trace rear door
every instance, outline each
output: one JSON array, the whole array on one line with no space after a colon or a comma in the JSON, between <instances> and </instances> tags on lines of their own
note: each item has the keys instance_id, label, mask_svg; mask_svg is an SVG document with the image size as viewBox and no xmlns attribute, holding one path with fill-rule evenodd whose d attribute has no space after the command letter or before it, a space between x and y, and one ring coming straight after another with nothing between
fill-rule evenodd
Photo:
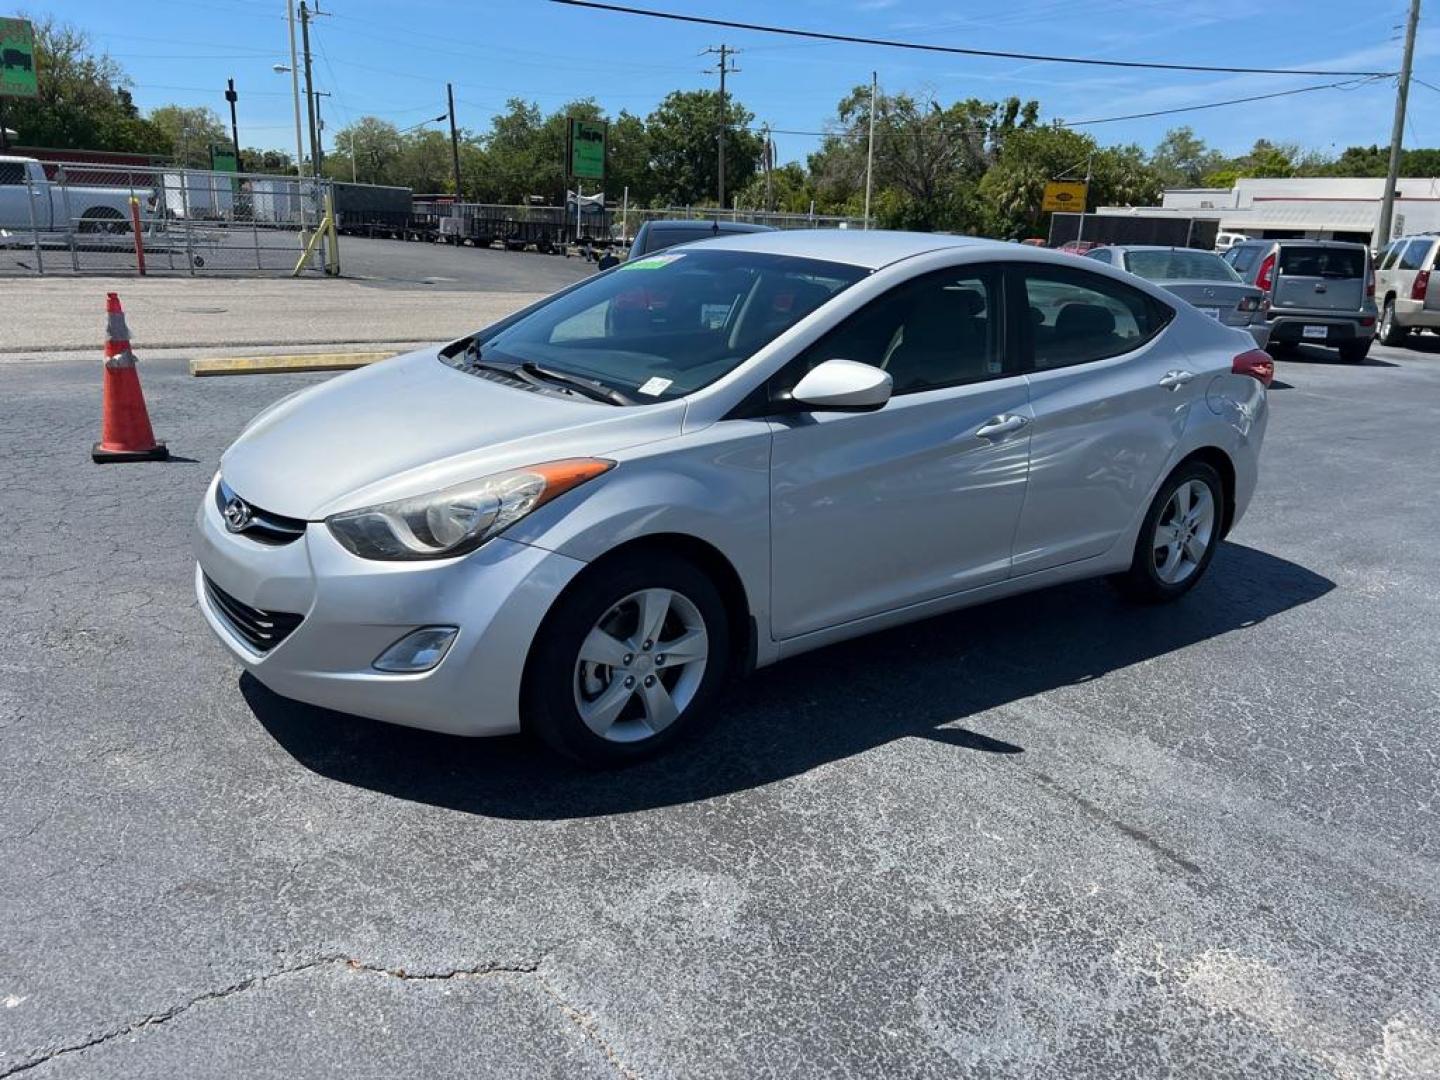
<instances>
[{"instance_id":1,"label":"rear door","mask_svg":"<svg viewBox=\"0 0 1440 1080\"><path fill-rule=\"evenodd\" d=\"M1362 246L1347 244L1323 244L1283 245L1279 246L1272 308L1357 313L1365 303L1368 254Z\"/></svg>"},{"instance_id":2,"label":"rear door","mask_svg":"<svg viewBox=\"0 0 1440 1080\"><path fill-rule=\"evenodd\" d=\"M1175 310L1122 282L1081 269L1028 263L1011 271L1022 314L1020 326L1030 332L1020 348L1030 387L1032 422L1029 477L1012 558L1015 577L1099 555L1109 550L1138 517L1182 433L1189 410L1204 394L1205 378L1168 331Z\"/></svg>"}]
</instances>

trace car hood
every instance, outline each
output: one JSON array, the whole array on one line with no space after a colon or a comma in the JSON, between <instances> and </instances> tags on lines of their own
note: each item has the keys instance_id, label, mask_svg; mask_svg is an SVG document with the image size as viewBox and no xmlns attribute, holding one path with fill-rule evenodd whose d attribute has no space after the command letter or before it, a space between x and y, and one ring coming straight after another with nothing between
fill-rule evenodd
<instances>
[{"instance_id":1,"label":"car hood","mask_svg":"<svg viewBox=\"0 0 1440 1080\"><path fill-rule=\"evenodd\" d=\"M420 494L510 468L574 456L602 456L630 446L678 435L685 407L680 400L651 406L621 407L516 388L451 368L431 348L391 359L339 377L284 399L258 415L223 456L220 469L227 483L240 497L274 514L314 521L340 511Z\"/></svg>"}]
</instances>

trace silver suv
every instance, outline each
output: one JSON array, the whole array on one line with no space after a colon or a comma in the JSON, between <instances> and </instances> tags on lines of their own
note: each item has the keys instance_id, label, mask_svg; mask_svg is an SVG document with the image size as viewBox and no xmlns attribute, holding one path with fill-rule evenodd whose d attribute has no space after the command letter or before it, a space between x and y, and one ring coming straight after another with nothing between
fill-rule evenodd
<instances>
[{"instance_id":1,"label":"silver suv","mask_svg":"<svg viewBox=\"0 0 1440 1080\"><path fill-rule=\"evenodd\" d=\"M1429 285L1437 250L1437 238L1434 234L1403 237L1394 241L1384 249L1377 263L1377 299L1381 310L1378 336L1383 345L1403 345L1412 331L1423 329L1440 331L1440 289L1432 294Z\"/></svg>"},{"instance_id":2,"label":"silver suv","mask_svg":"<svg viewBox=\"0 0 1440 1080\"><path fill-rule=\"evenodd\" d=\"M1270 334L1266 349L1277 354L1303 343L1336 348L1344 361L1357 363L1364 360L1373 342L1377 320L1375 297L1376 284L1368 249L1362 244L1322 241L1286 240L1262 240L1237 243L1223 256L1243 279L1263 291Z\"/></svg>"}]
</instances>

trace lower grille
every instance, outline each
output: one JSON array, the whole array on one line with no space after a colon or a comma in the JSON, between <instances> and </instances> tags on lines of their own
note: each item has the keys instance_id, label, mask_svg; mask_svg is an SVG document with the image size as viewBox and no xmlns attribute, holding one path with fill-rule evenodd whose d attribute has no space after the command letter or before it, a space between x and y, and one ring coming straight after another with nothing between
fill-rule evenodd
<instances>
[{"instance_id":1,"label":"lower grille","mask_svg":"<svg viewBox=\"0 0 1440 1080\"><path fill-rule=\"evenodd\" d=\"M209 577L205 575L204 584L207 596L229 627L257 653L265 654L279 644L300 625L304 617L299 614L261 610L242 603L218 587Z\"/></svg>"}]
</instances>

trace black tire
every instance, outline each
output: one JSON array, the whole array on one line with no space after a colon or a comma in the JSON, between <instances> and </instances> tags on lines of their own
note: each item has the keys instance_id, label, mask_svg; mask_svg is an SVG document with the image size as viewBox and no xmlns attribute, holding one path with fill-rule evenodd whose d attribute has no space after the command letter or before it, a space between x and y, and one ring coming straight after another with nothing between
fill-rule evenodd
<instances>
[{"instance_id":1,"label":"black tire","mask_svg":"<svg viewBox=\"0 0 1440 1080\"><path fill-rule=\"evenodd\" d=\"M77 226L77 233L105 233L110 234L124 232L127 226L123 216L119 211L109 207L94 207L83 212Z\"/></svg>"},{"instance_id":2,"label":"black tire","mask_svg":"<svg viewBox=\"0 0 1440 1080\"><path fill-rule=\"evenodd\" d=\"M1409 338L1409 332L1395 322L1393 297L1385 301L1379 325L1378 336L1381 344L1388 346L1403 346Z\"/></svg>"},{"instance_id":3,"label":"black tire","mask_svg":"<svg viewBox=\"0 0 1440 1080\"><path fill-rule=\"evenodd\" d=\"M1362 341L1347 342L1338 347L1339 355L1343 362L1358 364L1364 362L1370 350L1373 339L1367 338Z\"/></svg>"},{"instance_id":4,"label":"black tire","mask_svg":"<svg viewBox=\"0 0 1440 1080\"><path fill-rule=\"evenodd\" d=\"M1131 600L1143 603L1159 603L1173 601L1192 589L1203 577L1222 539L1223 526L1228 510L1223 482L1215 469L1202 461L1190 461L1177 468L1160 487L1142 522L1130 568L1111 580ZM1213 524L1206 549L1198 564L1183 580L1168 582L1162 579L1156 564L1156 532L1176 490L1191 481L1198 481L1208 486L1213 503Z\"/></svg>"},{"instance_id":5,"label":"black tire","mask_svg":"<svg viewBox=\"0 0 1440 1080\"><path fill-rule=\"evenodd\" d=\"M522 721L524 729L561 755L589 768L618 767L650 757L699 731L709 719L732 666L732 650L727 611L719 589L709 576L689 561L663 550L643 549L595 564L576 579L550 610L532 645L522 685ZM607 613L637 592L649 589L668 589L689 601L703 622L708 645L704 668L692 696L674 721L656 733L629 742L601 737L583 721L576 699L584 692L584 677L578 668L582 643ZM681 667L662 672L656 667L655 676L672 689L679 682ZM601 668L594 677L607 683L620 678L615 669ZM643 707L638 695L630 700L621 716L630 715Z\"/></svg>"}]
</instances>

